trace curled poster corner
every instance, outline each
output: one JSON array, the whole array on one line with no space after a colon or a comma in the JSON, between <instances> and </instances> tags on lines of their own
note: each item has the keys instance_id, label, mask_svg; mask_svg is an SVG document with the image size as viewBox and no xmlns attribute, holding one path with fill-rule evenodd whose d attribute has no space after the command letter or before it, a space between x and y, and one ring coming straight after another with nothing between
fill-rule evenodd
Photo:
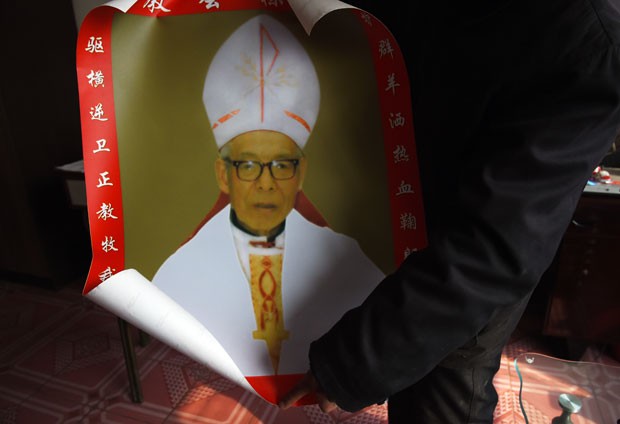
<instances>
[{"instance_id":1,"label":"curled poster corner","mask_svg":"<svg viewBox=\"0 0 620 424\"><path fill-rule=\"evenodd\" d=\"M208 367L222 376L253 393L257 393L249 383L227 353L213 336L200 322L143 276L134 269L125 269L112 276L88 292L85 296L95 303L159 340L196 361Z\"/></svg>"},{"instance_id":2,"label":"curled poster corner","mask_svg":"<svg viewBox=\"0 0 620 424\"><path fill-rule=\"evenodd\" d=\"M302 26L308 35L310 34L313 27L322 17L333 11L341 9L350 8L357 8L338 0L289 0L288 3L300 22Z\"/></svg>"}]
</instances>

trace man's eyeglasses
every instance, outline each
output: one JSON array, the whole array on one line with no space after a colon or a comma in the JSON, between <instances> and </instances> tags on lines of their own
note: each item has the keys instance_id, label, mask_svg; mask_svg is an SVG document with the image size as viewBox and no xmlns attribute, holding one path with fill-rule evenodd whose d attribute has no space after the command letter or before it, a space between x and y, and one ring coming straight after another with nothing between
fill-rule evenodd
<instances>
[{"instance_id":1,"label":"man's eyeglasses","mask_svg":"<svg viewBox=\"0 0 620 424\"><path fill-rule=\"evenodd\" d=\"M297 167L299 163L299 159L274 160L270 162L264 163L256 161L236 161L228 159L223 160L235 167L237 176L240 180L249 182L257 180L262 175L264 166L268 168L272 177L276 180L284 180L291 179L295 175Z\"/></svg>"}]
</instances>

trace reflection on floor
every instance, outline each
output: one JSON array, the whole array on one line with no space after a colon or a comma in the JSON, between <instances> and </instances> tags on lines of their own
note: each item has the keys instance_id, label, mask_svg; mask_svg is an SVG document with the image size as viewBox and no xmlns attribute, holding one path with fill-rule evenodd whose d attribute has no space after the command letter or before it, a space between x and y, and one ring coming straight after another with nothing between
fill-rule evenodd
<instances>
[{"instance_id":1,"label":"reflection on floor","mask_svg":"<svg viewBox=\"0 0 620 424\"><path fill-rule=\"evenodd\" d=\"M144 399L141 404L132 403L129 396L128 382L116 318L81 296L81 283L70 284L56 292L21 284L0 281L0 424L95 423L198 423L248 424L259 423L284 424L326 424L335 423L358 424L387 424L386 405L377 406L355 413L336 412L329 415L323 414L316 406L290 409L283 412L243 390L153 338L146 346L135 345ZM515 355L529 351L552 353L542 341L514 334L512 343L505 350L502 367L495 380L500 401L496 410L494 423L509 424L525 423L519 403L519 381L513 366ZM530 424L547 424L560 412L556 398L550 399L547 404L528 413ZM591 347L586 353L591 361L608 361L620 365ZM573 416L575 424L595 423ZM537 387L538 396L544 396L545 388Z\"/></svg>"}]
</instances>

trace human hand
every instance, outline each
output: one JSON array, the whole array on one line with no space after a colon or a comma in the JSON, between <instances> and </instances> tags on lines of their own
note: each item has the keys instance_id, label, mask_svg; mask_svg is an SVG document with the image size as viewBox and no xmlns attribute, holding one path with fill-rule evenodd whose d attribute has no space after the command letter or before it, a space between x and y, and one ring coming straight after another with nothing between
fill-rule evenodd
<instances>
[{"instance_id":1,"label":"human hand","mask_svg":"<svg viewBox=\"0 0 620 424\"><path fill-rule=\"evenodd\" d=\"M321 389L317 381L309 370L304 377L287 393L282 398L278 403L278 406L283 409L286 409L293 405L302 398L307 395L314 393L316 397L318 405L323 412L328 413L336 409L338 405L330 401Z\"/></svg>"}]
</instances>

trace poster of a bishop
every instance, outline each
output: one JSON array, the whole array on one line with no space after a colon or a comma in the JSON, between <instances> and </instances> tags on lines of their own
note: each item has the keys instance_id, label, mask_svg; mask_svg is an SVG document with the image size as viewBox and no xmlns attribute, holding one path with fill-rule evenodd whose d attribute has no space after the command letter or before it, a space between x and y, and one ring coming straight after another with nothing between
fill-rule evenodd
<instances>
[{"instance_id":1,"label":"poster of a bishop","mask_svg":"<svg viewBox=\"0 0 620 424\"><path fill-rule=\"evenodd\" d=\"M307 372L309 344L328 330L347 310L358 305L411 251L424 247L425 238L407 74L397 44L383 24L364 11L338 1L261 0L207 1L113 1L91 11L83 22L78 38L77 61L89 219L94 257L83 294L125 320L273 404Z\"/></svg>"}]
</instances>

